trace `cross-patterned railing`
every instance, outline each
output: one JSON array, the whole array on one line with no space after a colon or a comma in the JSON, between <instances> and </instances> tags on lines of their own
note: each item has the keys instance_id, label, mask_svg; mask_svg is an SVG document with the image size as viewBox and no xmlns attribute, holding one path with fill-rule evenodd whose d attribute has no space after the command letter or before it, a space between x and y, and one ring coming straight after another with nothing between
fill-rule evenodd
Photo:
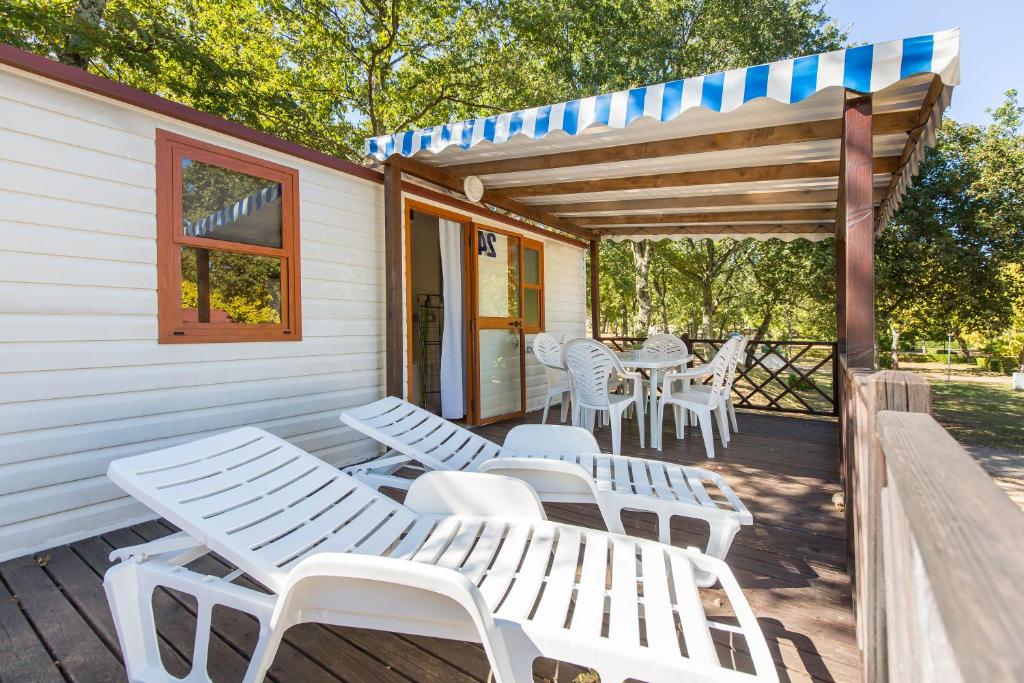
<instances>
[{"instance_id":1,"label":"cross-patterned railing","mask_svg":"<svg viewBox=\"0 0 1024 683\"><path fill-rule=\"evenodd\" d=\"M797 340L761 340L749 344L744 358L737 365L737 377L733 385L736 406L753 409L819 415L838 415L835 397L836 375L838 370L836 342ZM684 338L698 363L704 363L711 359L726 339ZM602 336L601 341L616 350L622 351L641 346L645 337Z\"/></svg>"}]
</instances>

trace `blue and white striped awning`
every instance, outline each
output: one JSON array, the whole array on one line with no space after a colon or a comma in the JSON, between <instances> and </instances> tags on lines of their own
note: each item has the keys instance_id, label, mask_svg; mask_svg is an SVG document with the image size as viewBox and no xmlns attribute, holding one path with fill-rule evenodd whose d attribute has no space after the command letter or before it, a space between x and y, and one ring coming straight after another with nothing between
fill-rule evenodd
<instances>
[{"instance_id":1,"label":"blue and white striped awning","mask_svg":"<svg viewBox=\"0 0 1024 683\"><path fill-rule=\"evenodd\" d=\"M878 92L904 79L919 74L938 74L945 85L952 86L959 83L959 29L910 38L856 47L706 75L454 123L369 138L365 142L366 155L382 161L393 154L412 156L423 151L437 153L453 145L467 150L484 141L501 144L519 135L538 140L557 130L572 137L594 126L623 128L644 117L663 122L671 121L688 110L699 107L718 112L729 112L753 100L767 98L785 104L795 104L827 88L844 88L863 93Z\"/></svg>"},{"instance_id":2,"label":"blue and white striped awning","mask_svg":"<svg viewBox=\"0 0 1024 683\"><path fill-rule=\"evenodd\" d=\"M250 215L275 202L280 202L282 195L282 187L280 183L273 183L229 206L220 209L201 219L194 221L183 219L183 224L185 235L193 237L206 237L216 230L236 223L244 217Z\"/></svg>"},{"instance_id":3,"label":"blue and white striped awning","mask_svg":"<svg viewBox=\"0 0 1024 683\"><path fill-rule=\"evenodd\" d=\"M397 155L448 171L445 175L422 174L442 181L443 190L459 192L462 178L477 176L485 186L484 202L504 201L509 210L581 235L615 239L731 237L824 239L835 232L842 116L848 93L871 94L876 225L884 225L894 214L934 137L959 78L959 30L944 32L813 55L454 123L370 138L366 142L366 154L376 163Z\"/></svg>"}]
</instances>

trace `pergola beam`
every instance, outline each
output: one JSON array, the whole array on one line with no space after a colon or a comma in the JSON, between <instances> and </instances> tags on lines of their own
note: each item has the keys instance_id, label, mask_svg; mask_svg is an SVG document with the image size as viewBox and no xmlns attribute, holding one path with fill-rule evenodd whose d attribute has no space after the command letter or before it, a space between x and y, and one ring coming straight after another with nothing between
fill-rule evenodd
<instances>
[{"instance_id":1,"label":"pergola beam","mask_svg":"<svg viewBox=\"0 0 1024 683\"><path fill-rule=\"evenodd\" d=\"M936 102L942 93L945 87L940 77L935 75L924 98L921 109L916 114L915 124L908 131L908 137L900 157L900 163L901 167L908 162L916 149L918 141L930 118ZM886 201L891 194L896 191L901 176L894 173L881 201ZM875 224L875 234L880 232L884 225Z\"/></svg>"},{"instance_id":2,"label":"pergola beam","mask_svg":"<svg viewBox=\"0 0 1024 683\"><path fill-rule=\"evenodd\" d=\"M630 190L672 188L736 183L834 178L839 176L840 161L807 162L722 169L701 170L671 173L574 181L523 186L512 186L501 188L502 194L512 197L533 197L567 195ZM885 157L874 160L876 173L893 173L898 169L899 157Z\"/></svg>"},{"instance_id":3,"label":"pergola beam","mask_svg":"<svg viewBox=\"0 0 1024 683\"><path fill-rule=\"evenodd\" d=\"M583 216L565 214L582 214L602 212L620 212L626 214L635 211L642 211L724 207L763 206L798 204L836 204L838 199L836 189L826 190L801 190L757 192L734 194L721 194L652 198L629 200L609 200L585 202L570 202L550 204L533 205L549 213L561 215L567 218L582 218ZM887 189L880 187L875 190L874 197L876 204L884 198Z\"/></svg>"},{"instance_id":4,"label":"pergola beam","mask_svg":"<svg viewBox=\"0 0 1024 683\"><path fill-rule=\"evenodd\" d=\"M813 235L832 235L835 231L835 223L776 224L719 225L668 226L660 225L642 225L623 228L607 227L601 228L596 231L599 236L618 237L639 235L679 235L691 236L698 239L702 236L717 236L728 235L745 236L766 234Z\"/></svg>"},{"instance_id":5,"label":"pergola beam","mask_svg":"<svg viewBox=\"0 0 1024 683\"><path fill-rule=\"evenodd\" d=\"M588 231L543 210L520 202L507 195L504 191L487 189L482 199L483 202L545 225L579 237L589 241L593 235ZM456 175L443 168L431 166L415 159L395 155L390 158L388 163L399 167L403 172L459 193L463 192L463 178Z\"/></svg>"},{"instance_id":6,"label":"pergola beam","mask_svg":"<svg viewBox=\"0 0 1024 683\"><path fill-rule=\"evenodd\" d=\"M642 214L611 216L587 217L577 219L581 226L588 227L615 225L678 224L765 222L810 221L833 221L836 216L835 209L812 209L806 210L727 211L674 214Z\"/></svg>"},{"instance_id":7,"label":"pergola beam","mask_svg":"<svg viewBox=\"0 0 1024 683\"><path fill-rule=\"evenodd\" d=\"M839 139L842 132L842 119L822 120L765 127L590 149L568 151L525 157L450 165L445 169L458 176L501 174L660 158L701 153L726 151L807 142ZM873 133L877 135L905 133L916 126L917 110L884 113L876 118Z\"/></svg>"}]
</instances>

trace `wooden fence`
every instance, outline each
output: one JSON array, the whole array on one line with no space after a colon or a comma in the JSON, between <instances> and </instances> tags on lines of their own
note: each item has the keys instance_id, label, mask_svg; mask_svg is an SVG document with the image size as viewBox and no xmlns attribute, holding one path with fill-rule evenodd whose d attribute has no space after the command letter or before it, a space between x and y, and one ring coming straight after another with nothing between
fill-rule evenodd
<instances>
[{"instance_id":1,"label":"wooden fence","mask_svg":"<svg viewBox=\"0 0 1024 683\"><path fill-rule=\"evenodd\" d=\"M796 340L788 341L762 340L749 345L745 360L737 366L738 377L733 385L735 406L761 410L819 415L838 415L837 404L834 396L837 368L836 344L832 342ZM699 362L707 362L726 340L718 339L690 338L684 334L683 339ZM602 336L599 340L620 351L641 345L646 337Z\"/></svg>"},{"instance_id":2,"label":"wooden fence","mask_svg":"<svg viewBox=\"0 0 1024 683\"><path fill-rule=\"evenodd\" d=\"M1024 681L1024 600L1019 587L1024 578L1024 515L972 458L930 415L930 387L925 379L907 372L851 370L842 362L841 408L842 462L858 635L865 680L874 682L933 681Z\"/></svg>"}]
</instances>

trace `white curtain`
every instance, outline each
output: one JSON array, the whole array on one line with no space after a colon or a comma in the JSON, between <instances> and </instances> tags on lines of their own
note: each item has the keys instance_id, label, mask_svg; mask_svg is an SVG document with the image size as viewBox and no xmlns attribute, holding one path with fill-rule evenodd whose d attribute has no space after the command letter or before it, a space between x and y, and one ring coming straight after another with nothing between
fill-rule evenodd
<instances>
[{"instance_id":1,"label":"white curtain","mask_svg":"<svg viewBox=\"0 0 1024 683\"><path fill-rule=\"evenodd\" d=\"M439 236L442 276L442 291L444 304L440 370L441 376L441 403L442 417L449 419L459 419L465 416L465 400L463 300L463 251L461 241L461 225L454 221L439 219Z\"/></svg>"}]
</instances>

